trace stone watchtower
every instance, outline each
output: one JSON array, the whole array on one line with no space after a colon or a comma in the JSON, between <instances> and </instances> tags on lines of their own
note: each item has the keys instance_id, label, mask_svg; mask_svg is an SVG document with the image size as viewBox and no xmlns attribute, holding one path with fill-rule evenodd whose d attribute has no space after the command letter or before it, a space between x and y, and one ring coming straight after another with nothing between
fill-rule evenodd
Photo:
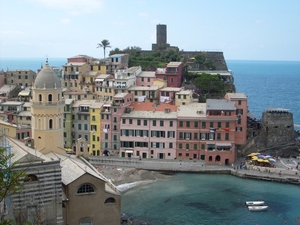
<instances>
[{"instance_id":1,"label":"stone watchtower","mask_svg":"<svg viewBox=\"0 0 300 225\"><path fill-rule=\"evenodd\" d=\"M258 147L262 149L265 148L279 147L283 145L289 144L295 142L295 137L296 139L294 128L293 114L288 111L288 109L278 108L270 108L263 112L261 126L261 130L259 136L260 136L258 144Z\"/></svg>"},{"instance_id":2,"label":"stone watchtower","mask_svg":"<svg viewBox=\"0 0 300 225\"><path fill-rule=\"evenodd\" d=\"M31 110L32 118L32 136L34 140L34 148L45 154L49 152L56 152L60 154L65 154L64 146L63 141L63 122L64 108L65 102L62 97L62 90L61 83L59 79L53 70L49 66L47 61L45 67L39 72L32 88L32 95L33 93Z\"/></svg>"},{"instance_id":3,"label":"stone watchtower","mask_svg":"<svg viewBox=\"0 0 300 225\"><path fill-rule=\"evenodd\" d=\"M159 46L165 46L167 43L167 26L162 24L158 24L156 28L157 32L156 42L158 43L155 43Z\"/></svg>"},{"instance_id":4,"label":"stone watchtower","mask_svg":"<svg viewBox=\"0 0 300 225\"><path fill-rule=\"evenodd\" d=\"M165 49L171 46L168 44L167 43L167 25L162 24L158 24L156 27L156 44L152 44L152 50L156 50L162 48L160 49Z\"/></svg>"}]
</instances>

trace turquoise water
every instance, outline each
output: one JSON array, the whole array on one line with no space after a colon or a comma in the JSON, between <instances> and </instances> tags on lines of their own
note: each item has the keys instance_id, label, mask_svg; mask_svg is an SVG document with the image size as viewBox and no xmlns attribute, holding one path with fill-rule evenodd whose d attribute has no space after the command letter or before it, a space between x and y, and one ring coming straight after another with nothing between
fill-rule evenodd
<instances>
[{"instance_id":1,"label":"turquoise water","mask_svg":"<svg viewBox=\"0 0 300 225\"><path fill-rule=\"evenodd\" d=\"M168 179L158 181L151 184L139 186L129 190L122 196L122 212L129 216L156 225L170 225L179 224L183 225L204 224L255 224L300 224L296 220L300 215L300 187L295 185L283 184L264 181L246 180L229 175L190 174L182 173L178 173ZM264 200L269 207L269 211L259 212L249 212L243 202L252 200Z\"/></svg>"}]
</instances>

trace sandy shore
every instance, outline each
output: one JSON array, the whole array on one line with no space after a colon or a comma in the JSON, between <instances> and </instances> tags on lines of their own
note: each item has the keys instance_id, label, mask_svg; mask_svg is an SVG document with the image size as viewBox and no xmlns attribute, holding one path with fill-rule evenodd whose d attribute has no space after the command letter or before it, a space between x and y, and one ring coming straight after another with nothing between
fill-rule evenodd
<instances>
[{"instance_id":1,"label":"sandy shore","mask_svg":"<svg viewBox=\"0 0 300 225\"><path fill-rule=\"evenodd\" d=\"M160 172L155 171L141 170L134 168L129 168L113 166L100 166L96 168L100 173L104 175L106 178L111 180L113 184L117 185L116 186L124 184L137 182L140 181L154 181L160 179L165 179L171 176L167 175Z\"/></svg>"}]
</instances>

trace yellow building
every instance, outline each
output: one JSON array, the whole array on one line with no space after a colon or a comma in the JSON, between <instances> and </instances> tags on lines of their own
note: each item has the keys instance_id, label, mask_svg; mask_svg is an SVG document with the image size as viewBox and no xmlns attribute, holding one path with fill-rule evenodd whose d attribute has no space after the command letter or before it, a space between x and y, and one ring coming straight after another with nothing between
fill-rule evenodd
<instances>
[{"instance_id":1,"label":"yellow building","mask_svg":"<svg viewBox=\"0 0 300 225\"><path fill-rule=\"evenodd\" d=\"M97 156L101 155L101 146L100 139L101 141L100 132L101 127L100 126L101 122L101 118L100 114L103 103L98 102L94 102L90 107L89 109L90 115L90 136L89 141L90 139L90 144L89 151L90 155L97 155Z\"/></svg>"},{"instance_id":2,"label":"yellow building","mask_svg":"<svg viewBox=\"0 0 300 225\"><path fill-rule=\"evenodd\" d=\"M62 90L61 83L59 79L52 69L49 66L47 61L45 67L39 72L32 88L33 96L31 101L32 105L31 107L32 121L32 137L34 140L34 148L45 154L49 152L56 152L60 154L65 154L63 138L63 124L64 108L65 102L62 97Z\"/></svg>"},{"instance_id":3,"label":"yellow building","mask_svg":"<svg viewBox=\"0 0 300 225\"><path fill-rule=\"evenodd\" d=\"M17 125L12 124L4 121L0 120L0 132L2 136L4 132L7 136L14 138L16 138L17 132Z\"/></svg>"}]
</instances>

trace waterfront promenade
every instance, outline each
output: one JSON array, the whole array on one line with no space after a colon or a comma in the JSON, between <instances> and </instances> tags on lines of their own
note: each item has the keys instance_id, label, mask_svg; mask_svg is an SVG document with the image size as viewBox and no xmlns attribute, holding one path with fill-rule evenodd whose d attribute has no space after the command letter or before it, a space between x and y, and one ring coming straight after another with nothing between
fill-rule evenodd
<instances>
[{"instance_id":1,"label":"waterfront promenade","mask_svg":"<svg viewBox=\"0 0 300 225\"><path fill-rule=\"evenodd\" d=\"M276 168L263 167L247 165L243 166L244 159L240 159L233 164L229 165L207 165L204 161L192 160L178 160L148 159L129 158L109 157L105 156L97 157L92 156L88 158L90 163L95 166L111 166L125 168L133 168L141 170L146 170L168 172L186 172L201 173L224 174L232 174L232 175L247 179L255 179L273 181L287 183L291 183L300 185L300 171L295 168L300 163L300 159L279 159L275 164Z\"/></svg>"}]
</instances>

